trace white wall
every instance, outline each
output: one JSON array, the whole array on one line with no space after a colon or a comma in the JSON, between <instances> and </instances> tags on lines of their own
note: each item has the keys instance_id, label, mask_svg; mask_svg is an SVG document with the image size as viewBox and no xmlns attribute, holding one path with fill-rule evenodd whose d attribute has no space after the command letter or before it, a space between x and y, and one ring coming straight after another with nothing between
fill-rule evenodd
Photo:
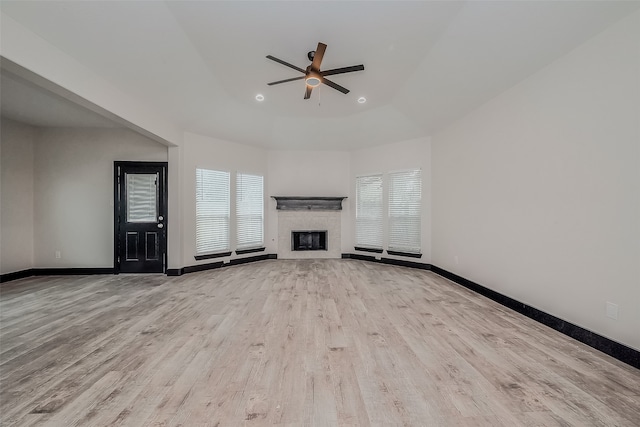
<instances>
[{"instance_id":1,"label":"white wall","mask_svg":"<svg viewBox=\"0 0 640 427\"><path fill-rule=\"evenodd\" d=\"M184 147L182 146L168 147L168 219L167 223L168 227L167 234L167 269L179 269L183 267L184 249L183 222L183 187Z\"/></svg>"},{"instance_id":2,"label":"white wall","mask_svg":"<svg viewBox=\"0 0 640 427\"><path fill-rule=\"evenodd\" d=\"M190 133L185 133L183 145L182 190L182 225L184 250L183 267L220 261L228 262L232 258L239 258L234 254L230 257L203 260L195 261L196 249L195 239L196 233L195 190L196 168L210 169L231 172L231 212L235 212L235 172L240 172L263 175L265 180L265 188L268 188L269 179L267 175L267 155L266 150ZM231 250L235 250L235 226L233 213L231 219ZM269 215L267 202L265 199L265 224L268 222ZM265 253L276 253L275 249L267 248ZM268 240L268 234L265 229L265 244ZM255 256L255 254L250 254L242 257ZM266 199L269 195L265 194Z\"/></svg>"},{"instance_id":3,"label":"white wall","mask_svg":"<svg viewBox=\"0 0 640 427\"><path fill-rule=\"evenodd\" d=\"M278 221L275 200L270 196L349 196L350 180L350 152L336 151L294 151L282 150L280 151L269 151L268 158L269 184L267 194L269 198L267 206L271 215L267 226L273 253L277 252L278 228ZM341 212L341 253L349 252L350 219L349 198L343 201L343 208Z\"/></svg>"},{"instance_id":4,"label":"white wall","mask_svg":"<svg viewBox=\"0 0 640 427\"><path fill-rule=\"evenodd\" d=\"M433 263L441 267L556 316L640 350L640 12L637 12L482 107L433 138ZM619 305L619 320L605 317L605 304L609 301Z\"/></svg>"},{"instance_id":5,"label":"white wall","mask_svg":"<svg viewBox=\"0 0 640 427\"><path fill-rule=\"evenodd\" d=\"M33 215L34 193L33 167L34 161L34 146L38 133L37 128L3 118L0 127L0 155L1 161L0 170L1 174L0 183L0 274L15 272L29 269L33 267L34 258L33 251Z\"/></svg>"},{"instance_id":6,"label":"white wall","mask_svg":"<svg viewBox=\"0 0 640 427\"><path fill-rule=\"evenodd\" d=\"M85 267L90 268L113 267L113 162L117 160L142 161L167 161L167 147L129 130L114 129L42 128L35 146L34 181L34 228L35 266L39 268L50 268ZM59 260L55 258L55 253L59 250L62 256Z\"/></svg>"},{"instance_id":7,"label":"white wall","mask_svg":"<svg viewBox=\"0 0 640 427\"><path fill-rule=\"evenodd\" d=\"M356 208L355 191L355 180L357 176L385 173L383 184L384 209L387 213L387 173L392 172L418 168L422 169L422 241L422 257L418 259L410 258L412 262L431 263L431 144L429 138L421 138L412 140L393 143L377 147L355 151L351 154L351 176L349 181L350 197L349 201L353 215L350 219L350 252L353 252L355 241L355 212ZM407 258L389 255L385 253L384 257L407 260ZM387 236L385 232L383 246L387 247Z\"/></svg>"}]
</instances>

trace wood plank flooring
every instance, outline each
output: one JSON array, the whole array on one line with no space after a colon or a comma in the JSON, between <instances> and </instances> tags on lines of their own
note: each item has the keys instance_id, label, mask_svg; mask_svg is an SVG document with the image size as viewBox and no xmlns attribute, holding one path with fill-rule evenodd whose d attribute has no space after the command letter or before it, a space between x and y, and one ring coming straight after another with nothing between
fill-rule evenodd
<instances>
[{"instance_id":1,"label":"wood plank flooring","mask_svg":"<svg viewBox=\"0 0 640 427\"><path fill-rule=\"evenodd\" d=\"M0 414L2 426L500 426L640 426L640 371L609 357L427 271L349 260L271 260L174 277L158 275L83 276L32 278L3 284L0 290Z\"/></svg>"}]
</instances>

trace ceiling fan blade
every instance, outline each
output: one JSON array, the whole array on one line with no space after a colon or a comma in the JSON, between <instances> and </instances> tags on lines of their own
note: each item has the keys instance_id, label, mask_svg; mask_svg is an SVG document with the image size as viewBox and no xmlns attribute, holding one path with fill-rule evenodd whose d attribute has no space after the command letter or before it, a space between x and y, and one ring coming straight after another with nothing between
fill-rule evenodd
<instances>
[{"instance_id":1,"label":"ceiling fan blade","mask_svg":"<svg viewBox=\"0 0 640 427\"><path fill-rule=\"evenodd\" d=\"M343 93L346 94L350 92L349 90L325 78L322 78L322 83L326 84L326 85Z\"/></svg>"},{"instance_id":2,"label":"ceiling fan blade","mask_svg":"<svg viewBox=\"0 0 640 427\"><path fill-rule=\"evenodd\" d=\"M304 94L304 99L308 99L310 98L313 87L306 85L305 96Z\"/></svg>"},{"instance_id":3,"label":"ceiling fan blade","mask_svg":"<svg viewBox=\"0 0 640 427\"><path fill-rule=\"evenodd\" d=\"M315 52L311 66L312 70L318 71L320 70L320 66L326 49L327 45L323 43L319 42Z\"/></svg>"},{"instance_id":4,"label":"ceiling fan blade","mask_svg":"<svg viewBox=\"0 0 640 427\"><path fill-rule=\"evenodd\" d=\"M274 61L291 68L296 70L304 74L306 74L306 71L296 66L286 62L282 60L277 58L270 55L267 55L266 58L267 58Z\"/></svg>"},{"instance_id":5,"label":"ceiling fan blade","mask_svg":"<svg viewBox=\"0 0 640 427\"><path fill-rule=\"evenodd\" d=\"M296 77L278 81L268 83L268 85L274 85L289 82L303 79L306 77L304 76L299 76L301 77Z\"/></svg>"},{"instance_id":6,"label":"ceiling fan blade","mask_svg":"<svg viewBox=\"0 0 640 427\"><path fill-rule=\"evenodd\" d=\"M333 69L320 72L321 76L326 76L352 72L365 70L363 65L357 65L355 66L345 67L341 68Z\"/></svg>"}]
</instances>

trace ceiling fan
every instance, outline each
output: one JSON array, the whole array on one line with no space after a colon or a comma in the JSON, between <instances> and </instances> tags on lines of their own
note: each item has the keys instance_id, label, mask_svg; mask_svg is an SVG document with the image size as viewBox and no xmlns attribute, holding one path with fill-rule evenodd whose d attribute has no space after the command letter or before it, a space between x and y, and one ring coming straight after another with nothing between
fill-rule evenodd
<instances>
[{"instance_id":1,"label":"ceiling fan","mask_svg":"<svg viewBox=\"0 0 640 427\"><path fill-rule=\"evenodd\" d=\"M349 90L325 78L327 76L364 70L364 65L358 65L321 71L320 67L327 45L323 43L319 42L315 51L308 52L307 56L311 63L305 70L275 57L270 55L265 56L269 59L296 70L304 74L304 76L296 77L268 83L268 85L274 85L299 80L305 79L306 87L304 99L309 99L313 88L322 83L345 94L349 93Z\"/></svg>"}]
</instances>

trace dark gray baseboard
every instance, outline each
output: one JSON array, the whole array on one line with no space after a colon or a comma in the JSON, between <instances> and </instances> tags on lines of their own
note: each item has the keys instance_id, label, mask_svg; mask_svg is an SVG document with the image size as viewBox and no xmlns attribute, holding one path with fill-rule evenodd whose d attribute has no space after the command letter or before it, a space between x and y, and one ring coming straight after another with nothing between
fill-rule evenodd
<instances>
[{"instance_id":1,"label":"dark gray baseboard","mask_svg":"<svg viewBox=\"0 0 640 427\"><path fill-rule=\"evenodd\" d=\"M393 259L389 258L382 257L378 262L386 264L415 268L427 270L431 270L431 264L414 262L413 261Z\"/></svg>"},{"instance_id":2,"label":"dark gray baseboard","mask_svg":"<svg viewBox=\"0 0 640 427\"><path fill-rule=\"evenodd\" d=\"M166 274L168 276L180 276L185 273L183 268L178 268L180 269L167 269Z\"/></svg>"},{"instance_id":3,"label":"dark gray baseboard","mask_svg":"<svg viewBox=\"0 0 640 427\"><path fill-rule=\"evenodd\" d=\"M169 276L179 276L190 273L220 268L228 266L238 265L253 262L270 259L277 259L277 254L262 254L260 255L242 258L232 259L229 263L219 262L188 266L178 269L168 269L166 274Z\"/></svg>"},{"instance_id":4,"label":"dark gray baseboard","mask_svg":"<svg viewBox=\"0 0 640 427\"><path fill-rule=\"evenodd\" d=\"M370 255L356 254L343 253L342 256L343 259L355 259L386 264L415 268L427 270L431 270L431 264L426 263L422 263L406 260L395 259L382 257L378 259L374 256Z\"/></svg>"},{"instance_id":5,"label":"dark gray baseboard","mask_svg":"<svg viewBox=\"0 0 640 427\"><path fill-rule=\"evenodd\" d=\"M33 268L29 269L0 275L0 283L3 283L23 278L35 276L75 275L91 275L114 274L114 268Z\"/></svg>"},{"instance_id":6,"label":"dark gray baseboard","mask_svg":"<svg viewBox=\"0 0 640 427\"><path fill-rule=\"evenodd\" d=\"M23 270L19 271L0 275L0 283L3 283L24 278L30 277L35 275L33 269L26 269L28 270Z\"/></svg>"},{"instance_id":7,"label":"dark gray baseboard","mask_svg":"<svg viewBox=\"0 0 640 427\"><path fill-rule=\"evenodd\" d=\"M431 270L435 273L517 312L566 335L636 368L640 369L640 351L634 349L547 313L490 289L486 287L436 266L432 265Z\"/></svg>"},{"instance_id":8,"label":"dark gray baseboard","mask_svg":"<svg viewBox=\"0 0 640 427\"><path fill-rule=\"evenodd\" d=\"M340 256L344 259L354 259L368 261L374 262L378 262L378 260L374 257L376 256L357 254L352 254L344 253Z\"/></svg>"},{"instance_id":9,"label":"dark gray baseboard","mask_svg":"<svg viewBox=\"0 0 640 427\"><path fill-rule=\"evenodd\" d=\"M225 265L223 261L218 261L220 262L215 262L211 263L196 265L183 267L182 269L182 273L185 274L202 271L220 268L224 266Z\"/></svg>"},{"instance_id":10,"label":"dark gray baseboard","mask_svg":"<svg viewBox=\"0 0 640 427\"><path fill-rule=\"evenodd\" d=\"M260 254L262 255L258 255L249 257L232 259L229 263L228 265L238 265L253 262L270 259L277 259L277 254Z\"/></svg>"},{"instance_id":11,"label":"dark gray baseboard","mask_svg":"<svg viewBox=\"0 0 640 427\"><path fill-rule=\"evenodd\" d=\"M576 325L542 311L467 279L434 265L394 259L384 258L378 260L374 257L355 254L343 254L341 258L347 258L363 260L393 265L429 270L453 282L477 293L540 323L549 327L631 366L640 369L640 351L634 349Z\"/></svg>"}]
</instances>

